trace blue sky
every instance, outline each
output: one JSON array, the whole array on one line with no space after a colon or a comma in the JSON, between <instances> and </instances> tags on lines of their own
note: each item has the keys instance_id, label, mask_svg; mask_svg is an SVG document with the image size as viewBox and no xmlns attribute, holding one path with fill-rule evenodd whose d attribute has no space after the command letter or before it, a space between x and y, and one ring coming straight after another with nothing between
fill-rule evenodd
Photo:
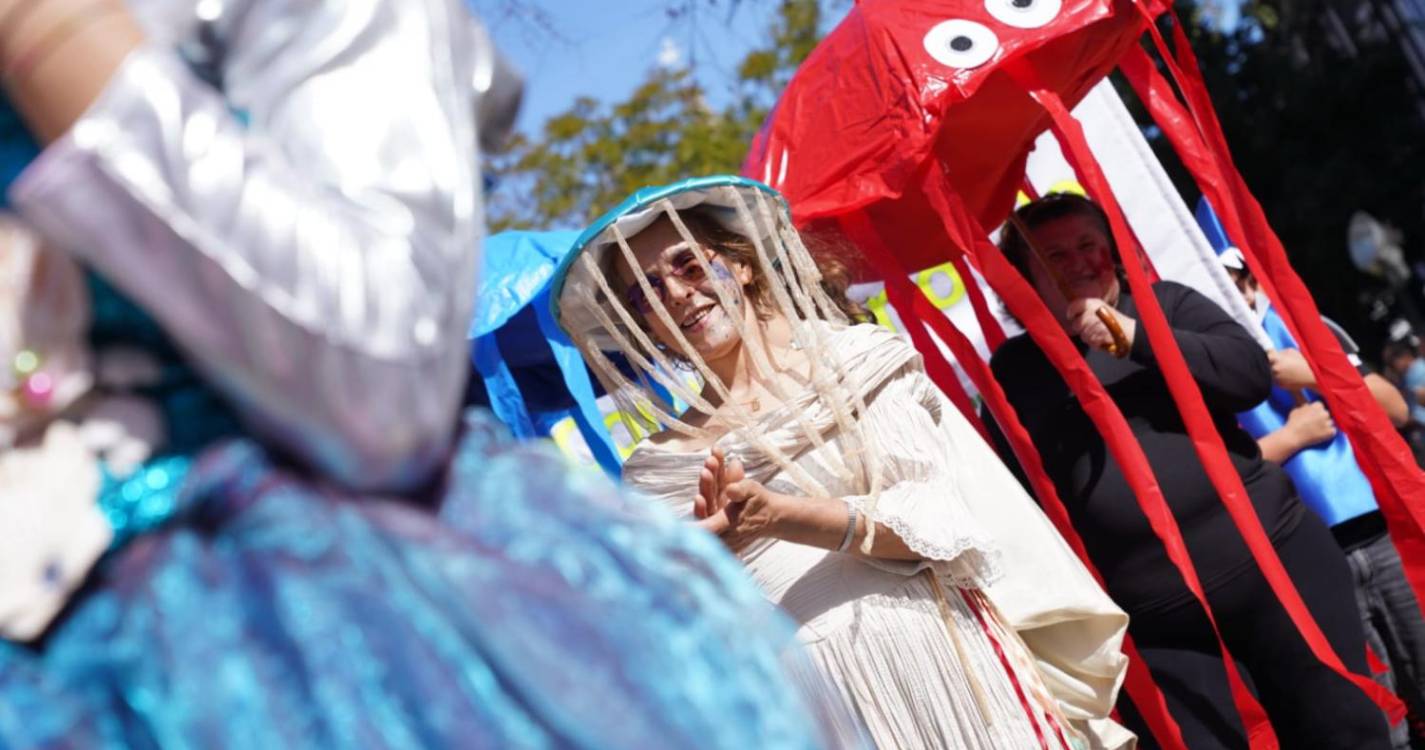
<instances>
[{"instance_id":1,"label":"blue sky","mask_svg":"<svg viewBox=\"0 0 1425 750\"><path fill-rule=\"evenodd\" d=\"M517 126L525 133L536 133L546 118L567 108L577 96L586 95L605 101L617 101L631 92L656 65L692 66L714 105L721 104L730 89L736 66L749 50L761 45L767 38L771 13L776 9L771 0L743 0L734 7L726 0L697 2L696 16L669 17L668 7L686 4L671 0L540 0L532 5L526 0L475 0L501 49L524 71L527 80L526 97ZM550 32L542 25L535 8L543 9Z\"/></svg>"}]
</instances>

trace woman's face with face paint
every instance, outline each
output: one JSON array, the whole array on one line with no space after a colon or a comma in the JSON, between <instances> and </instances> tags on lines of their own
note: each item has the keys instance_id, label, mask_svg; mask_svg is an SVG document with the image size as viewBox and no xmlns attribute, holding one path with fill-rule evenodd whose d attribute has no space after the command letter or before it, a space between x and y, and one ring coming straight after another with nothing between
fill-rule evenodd
<instances>
[{"instance_id":1,"label":"woman's face with face paint","mask_svg":"<svg viewBox=\"0 0 1425 750\"><path fill-rule=\"evenodd\" d=\"M694 248L690 247L668 219L662 218L628 241L641 273L653 291L652 298L644 292L635 272L616 250L616 267L621 288L625 290L625 303L644 320L649 330L659 342L676 352L683 348L653 306L661 304L691 346L706 361L711 362L734 353L741 342L735 317L747 326L755 321L742 287L752 281L751 269L703 248L713 275L705 273ZM720 285L736 309L726 311L720 303L715 285Z\"/></svg>"},{"instance_id":2,"label":"woman's face with face paint","mask_svg":"<svg viewBox=\"0 0 1425 750\"><path fill-rule=\"evenodd\" d=\"M1087 215L1073 214L1043 223L1030 231L1042 258L1031 260L1031 280L1048 308L1062 318L1070 302L1076 299L1095 298L1111 301L1117 296L1118 284L1112 253L1106 236L1098 221Z\"/></svg>"}]
</instances>

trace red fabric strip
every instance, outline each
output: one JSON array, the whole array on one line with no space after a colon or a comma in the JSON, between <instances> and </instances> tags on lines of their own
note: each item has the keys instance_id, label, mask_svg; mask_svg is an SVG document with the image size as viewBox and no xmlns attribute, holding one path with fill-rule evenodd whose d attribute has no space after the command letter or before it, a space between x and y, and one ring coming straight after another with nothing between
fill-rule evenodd
<instances>
[{"instance_id":1,"label":"red fabric strip","mask_svg":"<svg viewBox=\"0 0 1425 750\"><path fill-rule=\"evenodd\" d=\"M1013 688L1027 719L1033 727L1040 746L1041 750L1050 750L1045 736L1039 714L1027 696L1017 672L981 611L979 601L972 595L967 596L964 590L955 587L954 593L960 597L974 616L982 632L990 643L1003 669Z\"/></svg>"},{"instance_id":2,"label":"red fabric strip","mask_svg":"<svg viewBox=\"0 0 1425 750\"><path fill-rule=\"evenodd\" d=\"M1029 180L1026 174L1021 184L1021 190L1031 201L1036 200L1041 197L1037 190Z\"/></svg>"},{"instance_id":3,"label":"red fabric strip","mask_svg":"<svg viewBox=\"0 0 1425 750\"><path fill-rule=\"evenodd\" d=\"M1048 706L1038 705L1042 716L1067 750L1076 746L1069 737L1069 729L1060 720L1059 706L1055 704ZM970 590L967 595L973 599L978 608L975 612L978 618L982 612L998 611L983 590ZM1003 641L1005 637L1018 639L1021 647L1027 651L1027 647L1008 626L1001 613L993 622L1002 624L1000 628L995 630L995 637ZM1048 694L1049 699L1053 700L1052 694ZM1044 689L1048 691L1047 684Z\"/></svg>"},{"instance_id":4,"label":"red fabric strip","mask_svg":"<svg viewBox=\"0 0 1425 750\"><path fill-rule=\"evenodd\" d=\"M988 302L967 261L963 252L951 252L951 261L965 286L977 321L980 327L989 351L993 353L1007 339L998 319L990 308Z\"/></svg>"},{"instance_id":5,"label":"red fabric strip","mask_svg":"<svg viewBox=\"0 0 1425 750\"><path fill-rule=\"evenodd\" d=\"M1124 688L1154 738L1163 748L1186 749L1186 744L1181 734L1181 730L1168 709L1165 697L1154 681L1150 671L1130 635L1125 637L1122 649L1130 661L1124 684ZM1112 717L1116 721L1121 721L1115 709Z\"/></svg>"},{"instance_id":6,"label":"red fabric strip","mask_svg":"<svg viewBox=\"0 0 1425 750\"><path fill-rule=\"evenodd\" d=\"M912 299L925 297L904 273L885 273L887 296L916 348L921 353L927 373L971 424L976 427L982 438L988 440L988 434L958 376L953 367L927 334L922 323L915 314ZM889 256L890 252L881 239L880 235L862 211L840 216L842 231L866 253L873 264L877 264L877 258ZM978 355L972 353L972 359L978 361ZM937 316L943 318L944 314L937 311ZM878 270L884 271L883 267L878 265Z\"/></svg>"},{"instance_id":7,"label":"red fabric strip","mask_svg":"<svg viewBox=\"0 0 1425 750\"><path fill-rule=\"evenodd\" d=\"M1175 521L1168 509L1140 446L1133 437L1122 414L1093 375L1061 327L1026 280L1005 259L964 204L943 179L932 171L924 177L923 192L941 220L947 233L963 247L973 248L985 277L1065 379L1105 438L1106 443L1128 476L1143 480L1158 503L1145 510L1151 525L1185 580L1198 581ZM1093 564L1028 434L988 367L981 361L978 368L965 365L995 419L1003 431L1050 520L1101 586L1104 579ZM1145 664L1126 639L1125 652L1131 657L1125 686L1160 745L1171 750L1187 750L1182 734ZM946 319L947 336L958 334Z\"/></svg>"},{"instance_id":8,"label":"red fabric strip","mask_svg":"<svg viewBox=\"0 0 1425 750\"><path fill-rule=\"evenodd\" d=\"M1385 664L1372 646L1368 642L1367 647L1367 659L1369 668L1373 675L1377 676L1384 675L1390 672L1390 667Z\"/></svg>"},{"instance_id":9,"label":"red fabric strip","mask_svg":"<svg viewBox=\"0 0 1425 750\"><path fill-rule=\"evenodd\" d=\"M1118 208L1097 169L1096 163L1086 164L1089 159L1075 158L1089 151L1080 131L1077 139L1068 131L1077 124L1057 96L1038 88L1038 79L1034 71L1022 68L1010 72L1023 77L1019 79L1051 116L1055 135L1064 150L1065 155L1092 195L1096 197L1109 216L1111 227L1120 246L1124 246L1126 234L1119 225L1123 223ZM1264 711L1247 689L1222 638L1215 620L1177 529L1173 528L1173 546L1169 547L1170 559L1174 551L1182 556L1184 565L1174 560L1190 589L1208 613L1221 649L1233 699L1243 719L1252 748L1276 745L1276 739ZM1149 336L1170 389L1182 410L1182 401L1187 399L1177 396L1182 384L1175 375L1186 375L1186 366L1171 337L1171 332L1140 269L1128 269L1125 265L1136 300L1142 297L1138 304L1145 318L1143 327ZM1155 480L1150 492L1141 477L1129 476L1125 465L1125 474L1147 513L1152 505L1163 504L1158 510L1168 518L1172 518ZM1212 463L1207 457L1203 457L1205 466L1216 487ZM1188 414L1183 414L1186 423L1192 425ZM1109 433L1100 426L1100 431L1108 438ZM1125 423L1120 429L1128 431ZM1245 489L1239 492L1245 497ZM1159 345L1160 340L1167 346ZM1196 386L1192 384L1194 394ZM1223 456L1211 456L1218 459Z\"/></svg>"},{"instance_id":10,"label":"red fabric strip","mask_svg":"<svg viewBox=\"0 0 1425 750\"><path fill-rule=\"evenodd\" d=\"M1154 28L1154 42L1191 104L1191 116L1209 145L1199 144L1200 149L1211 153L1184 155L1184 161L1221 214L1229 234L1241 246L1250 268L1268 293L1314 369L1322 393L1339 425L1348 435L1359 464L1372 485L1392 539L1403 560L1406 575L1419 601L1425 606L1425 479L1408 447L1380 409L1330 331L1325 328L1309 291L1291 266L1282 245L1234 165L1180 21L1174 18L1176 61ZM1191 140L1192 133L1182 124L1188 118L1175 98L1163 96L1145 100L1154 116L1174 143ZM1168 85L1143 53L1135 71L1124 70L1142 98L1144 89L1163 91Z\"/></svg>"},{"instance_id":11,"label":"red fabric strip","mask_svg":"<svg viewBox=\"0 0 1425 750\"><path fill-rule=\"evenodd\" d=\"M1404 709L1397 699L1368 677L1350 672L1325 638L1286 571L1256 513L1245 488L1231 461L1201 394L1175 342L1172 331L1156 299L1146 274L1141 267L1125 262L1125 268L1140 314L1142 327L1149 338L1159 366L1209 478L1273 590L1317 658L1363 690L1388 712ZM1011 72L1051 116L1051 126L1073 166L1106 211L1120 247L1132 238L1120 209L1084 137L1081 127L1055 93L1039 87L1034 73L1025 66Z\"/></svg>"}]
</instances>

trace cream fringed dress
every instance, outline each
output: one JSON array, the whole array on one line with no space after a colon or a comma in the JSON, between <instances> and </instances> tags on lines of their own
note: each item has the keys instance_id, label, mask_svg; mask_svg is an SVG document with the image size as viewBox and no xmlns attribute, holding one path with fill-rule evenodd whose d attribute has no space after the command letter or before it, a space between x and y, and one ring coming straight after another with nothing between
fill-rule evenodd
<instances>
[{"instance_id":1,"label":"cream fringed dress","mask_svg":"<svg viewBox=\"0 0 1425 750\"><path fill-rule=\"evenodd\" d=\"M833 332L829 348L868 401L861 428L880 453L884 488L873 516L929 562L874 560L778 540L759 540L738 554L767 595L800 623L799 637L862 721L879 748L966 748L1000 750L1016 748L1119 747L1132 738L1107 720L1126 663L1118 648L1128 620L1095 583L987 445L923 373L918 354L904 341L874 326L855 326ZM829 470L839 446L832 416L809 390L792 405L762 416L757 425L764 436L834 493L858 505L866 501ZM646 442L624 465L625 482L683 515L689 514L705 453L672 452ZM743 460L749 474L775 491L804 496L777 468L734 431L717 443ZM813 448L789 414L797 407L826 438L826 448Z\"/></svg>"}]
</instances>

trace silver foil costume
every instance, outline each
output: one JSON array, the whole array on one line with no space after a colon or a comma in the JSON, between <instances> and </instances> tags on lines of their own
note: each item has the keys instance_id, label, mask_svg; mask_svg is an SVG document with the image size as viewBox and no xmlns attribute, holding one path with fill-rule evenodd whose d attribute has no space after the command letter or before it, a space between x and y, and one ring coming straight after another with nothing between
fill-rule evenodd
<instances>
[{"instance_id":1,"label":"silver foil costume","mask_svg":"<svg viewBox=\"0 0 1425 750\"><path fill-rule=\"evenodd\" d=\"M248 426L344 485L363 490L404 490L424 482L450 440L466 370L466 331L477 281L480 210L476 130L467 114L481 105L473 83L499 81L490 42L458 0L329 0L302 4L234 0L128 0L150 38L126 60L95 104L12 188L11 199L27 220L92 266L151 313L240 411Z\"/></svg>"}]
</instances>

